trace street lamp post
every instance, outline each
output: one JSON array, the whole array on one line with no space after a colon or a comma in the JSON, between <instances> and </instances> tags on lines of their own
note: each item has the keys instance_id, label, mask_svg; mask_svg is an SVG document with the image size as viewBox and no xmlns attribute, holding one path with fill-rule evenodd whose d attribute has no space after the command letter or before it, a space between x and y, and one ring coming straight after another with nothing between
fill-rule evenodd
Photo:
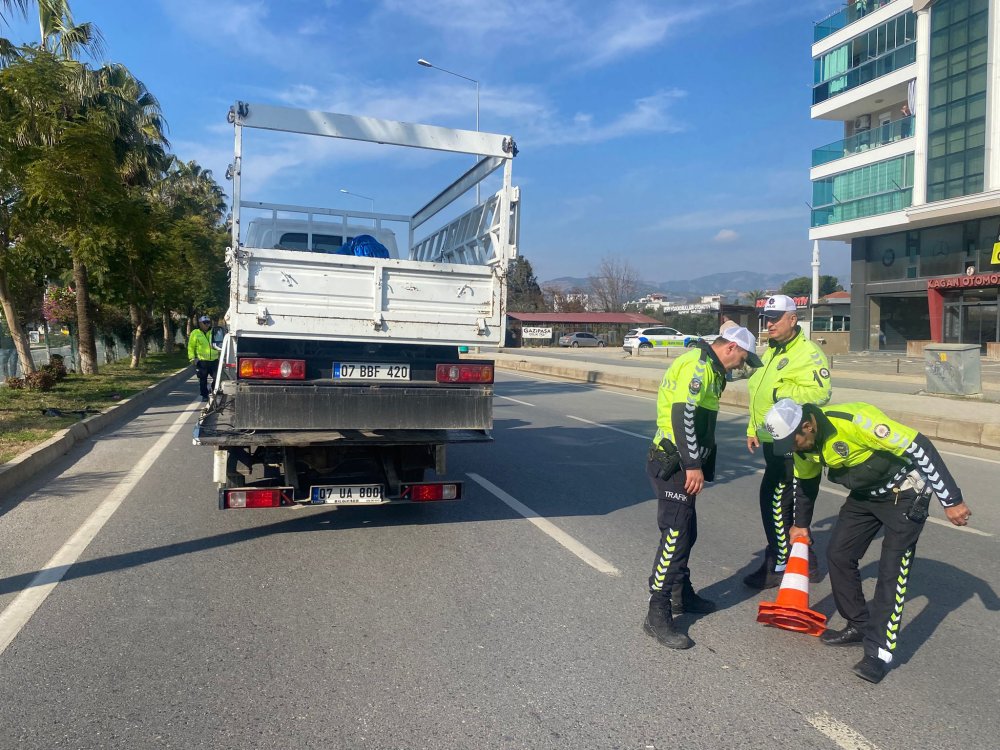
<instances>
[{"instance_id":1,"label":"street lamp post","mask_svg":"<svg viewBox=\"0 0 1000 750\"><path fill-rule=\"evenodd\" d=\"M339 192L349 195L367 200L371 202L371 212L374 213L375 211L375 203L374 198L360 194L355 193L346 189L341 188ZM373 226L375 226L375 220L373 216Z\"/></svg>"},{"instance_id":2,"label":"street lamp post","mask_svg":"<svg viewBox=\"0 0 1000 750\"><path fill-rule=\"evenodd\" d=\"M438 70L474 83L476 88L476 133L480 132L480 82L473 78L440 67L433 64L424 58L420 58L417 62L421 66ZM480 186L477 181L476 188L476 204L479 205L480 199ZM478 155L475 159L478 164Z\"/></svg>"}]
</instances>

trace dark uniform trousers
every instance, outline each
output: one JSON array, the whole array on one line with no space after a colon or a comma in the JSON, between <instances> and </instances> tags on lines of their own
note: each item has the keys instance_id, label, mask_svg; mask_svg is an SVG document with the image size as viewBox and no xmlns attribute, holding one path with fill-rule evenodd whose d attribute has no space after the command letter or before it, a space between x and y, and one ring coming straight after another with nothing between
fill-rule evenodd
<instances>
[{"instance_id":1,"label":"dark uniform trousers","mask_svg":"<svg viewBox=\"0 0 1000 750\"><path fill-rule=\"evenodd\" d=\"M218 365L218 360L212 361L198 360L195 368L199 383L201 398L207 398L210 394L210 389L208 383L208 379L211 375L212 381L212 387L214 390L215 380L215 372Z\"/></svg>"},{"instance_id":2,"label":"dark uniform trousers","mask_svg":"<svg viewBox=\"0 0 1000 750\"><path fill-rule=\"evenodd\" d=\"M672 586L690 579L688 563L690 552L697 538L697 523L695 505L696 496L685 492L686 471L677 464L668 474L660 462L651 459L647 463L647 475L658 500L657 521L661 532L660 545L649 580L650 593L655 597L670 598Z\"/></svg>"},{"instance_id":3,"label":"dark uniform trousers","mask_svg":"<svg viewBox=\"0 0 1000 750\"><path fill-rule=\"evenodd\" d=\"M914 495L905 492L899 494L899 501L889 500L878 502L849 497L841 509L827 552L830 580L837 609L842 616L864 634L865 654L890 662L896 646L904 602L916 544L925 523L912 521L905 516ZM884 532L876 586L871 606L866 605L858 565L877 533L884 527Z\"/></svg>"},{"instance_id":4,"label":"dark uniform trousers","mask_svg":"<svg viewBox=\"0 0 1000 750\"><path fill-rule=\"evenodd\" d=\"M766 559L775 562L778 572L784 571L791 548L788 532L794 521L794 493L791 488L794 475L794 464L791 456L774 455L773 443L763 441L762 446L765 462L765 468L760 487L759 498L761 518L767 540ZM793 480L799 482L805 494L815 503L819 491L821 475L814 478Z\"/></svg>"}]
</instances>

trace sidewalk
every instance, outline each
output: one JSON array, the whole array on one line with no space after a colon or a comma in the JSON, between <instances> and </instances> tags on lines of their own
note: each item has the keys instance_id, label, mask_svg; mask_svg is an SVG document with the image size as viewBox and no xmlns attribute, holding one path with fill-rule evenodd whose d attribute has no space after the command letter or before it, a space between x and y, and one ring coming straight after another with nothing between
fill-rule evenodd
<instances>
[{"instance_id":1,"label":"sidewalk","mask_svg":"<svg viewBox=\"0 0 1000 750\"><path fill-rule=\"evenodd\" d=\"M892 418L917 430L929 437L995 449L1000 448L1000 403L981 400L895 392L857 387L862 383L871 382L879 376L871 372L853 371L833 366L833 404L861 401L874 404ZM592 350L568 352L556 350L529 351L513 349L473 356L495 358L496 368L530 372L597 384L627 388L656 393L663 373L673 360L669 357L645 355L637 358L616 355L613 350ZM721 400L722 404L746 409L748 405L747 380L729 382ZM899 382L908 383L915 389L920 385L911 376ZM851 387L839 387L838 380L850 383Z\"/></svg>"}]
</instances>

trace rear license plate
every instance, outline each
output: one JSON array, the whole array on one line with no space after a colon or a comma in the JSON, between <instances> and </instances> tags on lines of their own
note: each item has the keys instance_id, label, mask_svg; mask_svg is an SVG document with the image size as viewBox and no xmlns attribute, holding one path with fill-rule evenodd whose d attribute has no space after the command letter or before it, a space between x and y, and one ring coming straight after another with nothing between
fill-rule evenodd
<instances>
[{"instance_id":1,"label":"rear license plate","mask_svg":"<svg viewBox=\"0 0 1000 750\"><path fill-rule=\"evenodd\" d=\"M384 502L383 485L346 485L324 486L312 486L310 496L312 504L378 504Z\"/></svg>"},{"instance_id":2,"label":"rear license plate","mask_svg":"<svg viewBox=\"0 0 1000 750\"><path fill-rule=\"evenodd\" d=\"M335 363L333 365L333 378L347 380L401 380L408 381L410 377L409 364L377 363Z\"/></svg>"}]
</instances>

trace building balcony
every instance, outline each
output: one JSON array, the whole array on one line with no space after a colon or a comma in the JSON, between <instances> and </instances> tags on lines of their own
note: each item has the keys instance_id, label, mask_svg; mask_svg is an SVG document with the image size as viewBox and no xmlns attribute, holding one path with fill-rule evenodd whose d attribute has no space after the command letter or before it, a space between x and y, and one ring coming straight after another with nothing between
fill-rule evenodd
<instances>
[{"instance_id":1,"label":"building balcony","mask_svg":"<svg viewBox=\"0 0 1000 750\"><path fill-rule=\"evenodd\" d=\"M895 1L896 0L854 0L847 3L846 7L815 23L814 28L814 43L819 41L862 18L876 10Z\"/></svg>"},{"instance_id":2,"label":"building balcony","mask_svg":"<svg viewBox=\"0 0 1000 750\"><path fill-rule=\"evenodd\" d=\"M813 150L812 155L812 166L814 167L912 137L914 129L913 117L909 116L873 128Z\"/></svg>"},{"instance_id":3,"label":"building balcony","mask_svg":"<svg viewBox=\"0 0 1000 750\"><path fill-rule=\"evenodd\" d=\"M811 227L821 227L831 224L859 219L904 210L912 204L912 187L906 187L863 197L854 200L834 203L830 205L813 208L811 214Z\"/></svg>"},{"instance_id":4,"label":"building balcony","mask_svg":"<svg viewBox=\"0 0 1000 750\"><path fill-rule=\"evenodd\" d=\"M916 44L915 40L882 55L866 61L849 69L842 74L821 83L813 87L813 105L817 105L834 97L850 91L914 63L916 58Z\"/></svg>"}]
</instances>

